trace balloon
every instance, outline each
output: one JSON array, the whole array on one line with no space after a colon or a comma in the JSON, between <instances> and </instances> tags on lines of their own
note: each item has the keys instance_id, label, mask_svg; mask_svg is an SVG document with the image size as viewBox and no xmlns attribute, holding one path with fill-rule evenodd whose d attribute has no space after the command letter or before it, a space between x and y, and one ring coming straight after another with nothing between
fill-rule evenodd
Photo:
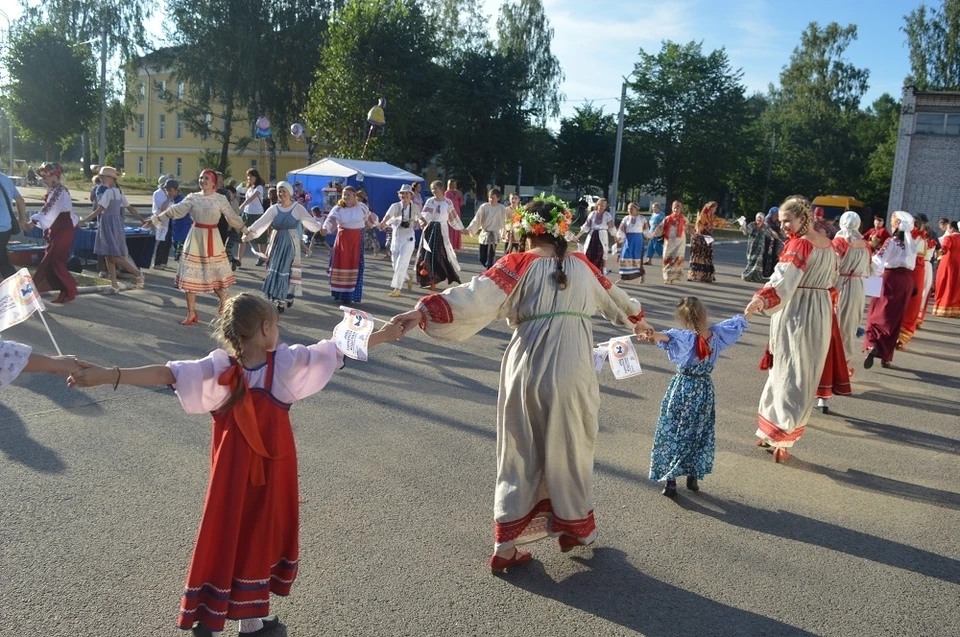
<instances>
[{"instance_id":1,"label":"balloon","mask_svg":"<svg viewBox=\"0 0 960 637\"><path fill-rule=\"evenodd\" d=\"M367 120L370 125L376 127L380 127L384 126L385 122L384 108L386 105L386 98L380 98L377 105L370 109L367 116Z\"/></svg>"},{"instance_id":2,"label":"balloon","mask_svg":"<svg viewBox=\"0 0 960 637\"><path fill-rule=\"evenodd\" d=\"M258 129L262 130L266 130L270 128L270 121L266 117L262 116L256 120L256 125Z\"/></svg>"},{"instance_id":3,"label":"balloon","mask_svg":"<svg viewBox=\"0 0 960 637\"><path fill-rule=\"evenodd\" d=\"M299 123L295 123L291 125L290 130L291 133L295 138L299 140L302 136L304 134L305 130L303 125Z\"/></svg>"}]
</instances>

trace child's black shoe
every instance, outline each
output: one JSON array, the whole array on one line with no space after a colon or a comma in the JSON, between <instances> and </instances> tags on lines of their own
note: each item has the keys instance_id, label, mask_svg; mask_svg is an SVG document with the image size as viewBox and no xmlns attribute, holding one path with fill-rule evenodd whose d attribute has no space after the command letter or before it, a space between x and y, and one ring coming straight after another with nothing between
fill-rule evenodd
<instances>
[{"instance_id":1,"label":"child's black shoe","mask_svg":"<svg viewBox=\"0 0 960 637\"><path fill-rule=\"evenodd\" d=\"M688 490L696 492L700 490L696 476L686 476L686 486Z\"/></svg>"},{"instance_id":2,"label":"child's black shoe","mask_svg":"<svg viewBox=\"0 0 960 637\"><path fill-rule=\"evenodd\" d=\"M674 498L677 496L677 489L675 480L668 480L661 494L667 497Z\"/></svg>"}]
</instances>

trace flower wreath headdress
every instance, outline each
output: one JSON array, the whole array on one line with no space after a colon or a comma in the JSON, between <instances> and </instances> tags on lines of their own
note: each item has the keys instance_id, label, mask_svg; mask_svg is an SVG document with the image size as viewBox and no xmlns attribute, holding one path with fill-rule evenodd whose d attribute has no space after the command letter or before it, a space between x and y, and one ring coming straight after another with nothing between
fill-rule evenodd
<instances>
[{"instance_id":1,"label":"flower wreath headdress","mask_svg":"<svg viewBox=\"0 0 960 637\"><path fill-rule=\"evenodd\" d=\"M564 238L571 241L573 236L569 228L574 216L568 209L568 204L555 196L542 194L532 200L556 205L548 214L549 218L545 218L538 212L528 210L522 207L514 209L510 227L519 238L531 235L537 236L548 234L558 238Z\"/></svg>"}]
</instances>

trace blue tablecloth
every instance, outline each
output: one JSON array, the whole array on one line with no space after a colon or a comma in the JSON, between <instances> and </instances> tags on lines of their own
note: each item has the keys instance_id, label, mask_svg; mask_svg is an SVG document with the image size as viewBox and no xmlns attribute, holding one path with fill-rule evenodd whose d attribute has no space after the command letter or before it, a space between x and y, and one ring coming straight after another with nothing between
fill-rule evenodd
<instances>
[{"instance_id":1,"label":"blue tablecloth","mask_svg":"<svg viewBox=\"0 0 960 637\"><path fill-rule=\"evenodd\" d=\"M151 266L155 243L154 233L150 230L126 226L126 243L131 258L139 268L147 268ZM83 259L91 259L95 258L93 250L95 242L97 231L92 229L77 227L72 247L73 256ZM42 238L43 233L38 227L24 234L32 238Z\"/></svg>"}]
</instances>

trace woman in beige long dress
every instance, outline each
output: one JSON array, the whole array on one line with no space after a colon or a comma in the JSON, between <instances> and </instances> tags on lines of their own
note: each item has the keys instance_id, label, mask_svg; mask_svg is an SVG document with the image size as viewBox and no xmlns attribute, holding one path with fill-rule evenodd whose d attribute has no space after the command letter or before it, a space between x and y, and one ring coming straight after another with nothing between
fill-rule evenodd
<instances>
[{"instance_id":1,"label":"woman in beige long dress","mask_svg":"<svg viewBox=\"0 0 960 637\"><path fill-rule=\"evenodd\" d=\"M151 221L155 227L160 227L164 218L179 219L189 214L193 224L186 239L175 279L175 286L186 294L187 316L180 324L187 325L199 323L199 317L196 308L196 293L201 292L215 292L219 298L221 310L226 299L226 291L236 280L218 229L218 223L221 217L225 217L229 225L243 234L249 232L243 221L233 210L226 197L215 192L216 174L211 170L205 168L197 179L202 192L189 194L184 200L151 217Z\"/></svg>"},{"instance_id":2,"label":"woman in beige long dress","mask_svg":"<svg viewBox=\"0 0 960 637\"><path fill-rule=\"evenodd\" d=\"M770 281L753 296L744 313L762 311L773 315L770 326L769 351L772 356L768 378L760 399L757 430L758 446L774 448L774 460L781 463L789 457L788 449L801 437L811 413L830 344L833 316L832 288L836 285L838 277L838 258L829 239L813 230L810 203L803 197L795 194L779 206L779 218L783 229L790 237L784 248Z\"/></svg>"},{"instance_id":3,"label":"woman in beige long dress","mask_svg":"<svg viewBox=\"0 0 960 637\"><path fill-rule=\"evenodd\" d=\"M663 223L663 237L664 243L662 273L665 284L673 284L680 280L683 272L683 266L686 247L686 220L683 214L683 205L681 201L676 200L672 203L671 214L666 217Z\"/></svg>"},{"instance_id":4,"label":"woman in beige long dress","mask_svg":"<svg viewBox=\"0 0 960 637\"><path fill-rule=\"evenodd\" d=\"M872 275L871 251L859 231L861 220L859 214L854 211L847 211L840 218L840 229L833 241L833 245L839 257L839 279L837 285L839 296L837 311L847 364L852 377L854 371L851 362L860 349L856 347L857 331L863 322L866 299L862 278Z\"/></svg>"},{"instance_id":5,"label":"woman in beige long dress","mask_svg":"<svg viewBox=\"0 0 960 637\"><path fill-rule=\"evenodd\" d=\"M407 331L419 324L428 336L443 341L465 341L496 319L505 319L514 331L502 360L497 415L497 474L494 506L495 540L490 566L494 574L531 559L530 553L517 550L516 546L550 536L558 539L562 552L594 541L597 537L592 492L592 476L598 423L599 387L592 360L593 339L591 317L597 313L639 335L653 332L644 320L640 304L615 286L580 253L566 254L569 212L552 201L534 200L525 207L518 231L528 248L526 252L505 255L491 269L465 284L423 298L413 311L393 317Z\"/></svg>"}]
</instances>

